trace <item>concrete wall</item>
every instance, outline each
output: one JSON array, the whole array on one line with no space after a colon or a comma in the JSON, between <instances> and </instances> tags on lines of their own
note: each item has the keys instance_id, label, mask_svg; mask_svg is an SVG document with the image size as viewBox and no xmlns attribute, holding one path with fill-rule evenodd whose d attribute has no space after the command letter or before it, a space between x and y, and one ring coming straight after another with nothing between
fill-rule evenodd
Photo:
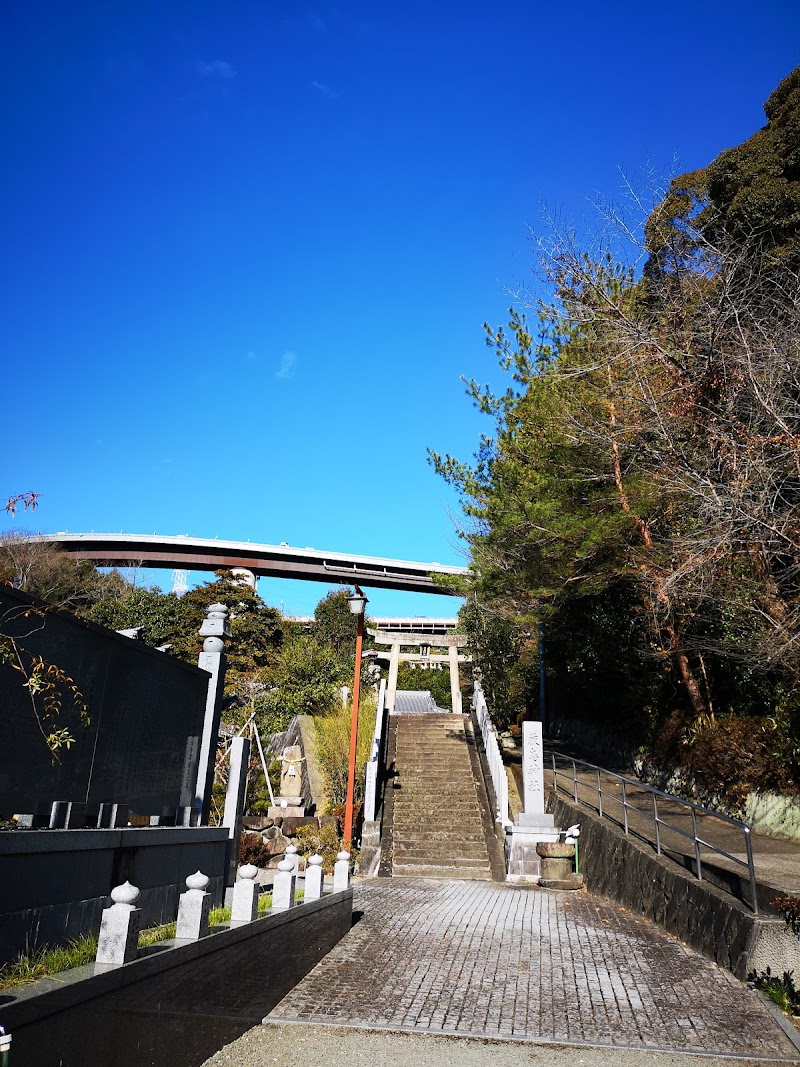
<instances>
[{"instance_id":1,"label":"concrete wall","mask_svg":"<svg viewBox=\"0 0 800 1067\"><path fill-rule=\"evenodd\" d=\"M352 921L352 889L286 911L268 915L244 926L212 934L200 941L180 944L173 942L141 951L137 961L96 974L92 965L33 983L0 999L0 1023L12 1036L11 1062L17 1067L196 1067L214 1053L259 1022L350 929Z\"/></svg>"},{"instance_id":2,"label":"concrete wall","mask_svg":"<svg viewBox=\"0 0 800 1067\"><path fill-rule=\"evenodd\" d=\"M580 823L579 856L581 872L590 891L622 905L651 919L706 956L744 980L752 969L762 970L769 966L776 973L792 968L800 973L800 942L789 933L782 919L754 915L748 907L708 882L698 880L669 859L657 855L652 847L640 842L588 810L551 793L548 805L560 827Z\"/></svg>"},{"instance_id":3,"label":"concrete wall","mask_svg":"<svg viewBox=\"0 0 800 1067\"><path fill-rule=\"evenodd\" d=\"M140 888L144 925L151 926L175 919L179 893L185 890L185 878L199 869L210 877L215 904L222 898L228 836L224 828L153 827L136 829L11 831L0 834L0 963L37 944L58 944L85 934L99 932L102 908L109 904L109 890L127 880Z\"/></svg>"}]
</instances>

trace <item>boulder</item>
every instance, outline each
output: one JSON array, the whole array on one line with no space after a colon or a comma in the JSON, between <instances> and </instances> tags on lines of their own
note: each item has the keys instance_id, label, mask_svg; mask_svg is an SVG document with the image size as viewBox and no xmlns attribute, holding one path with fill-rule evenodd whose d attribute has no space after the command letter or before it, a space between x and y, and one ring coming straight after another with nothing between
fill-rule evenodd
<instances>
[{"instance_id":1,"label":"boulder","mask_svg":"<svg viewBox=\"0 0 800 1067\"><path fill-rule=\"evenodd\" d=\"M314 817L307 816L299 817L288 816L283 819L281 829L284 837L289 838L296 836L297 829L301 826L312 826L317 827L319 821Z\"/></svg>"}]
</instances>

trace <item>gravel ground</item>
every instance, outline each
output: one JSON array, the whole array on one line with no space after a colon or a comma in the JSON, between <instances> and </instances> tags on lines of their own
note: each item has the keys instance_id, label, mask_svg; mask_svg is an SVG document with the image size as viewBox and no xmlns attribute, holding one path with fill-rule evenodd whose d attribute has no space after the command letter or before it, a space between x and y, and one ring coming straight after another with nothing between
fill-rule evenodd
<instances>
[{"instance_id":1,"label":"gravel ground","mask_svg":"<svg viewBox=\"0 0 800 1067\"><path fill-rule=\"evenodd\" d=\"M581 1048L426 1034L418 1034L324 1026L273 1023L253 1028L236 1042L225 1047L206 1062L206 1067L323 1067L357 1067L368 1064L383 1067L497 1067L499 1062L504 1067L664 1067L778 1067L778 1061L711 1057L698 1055L614 1048Z\"/></svg>"}]
</instances>

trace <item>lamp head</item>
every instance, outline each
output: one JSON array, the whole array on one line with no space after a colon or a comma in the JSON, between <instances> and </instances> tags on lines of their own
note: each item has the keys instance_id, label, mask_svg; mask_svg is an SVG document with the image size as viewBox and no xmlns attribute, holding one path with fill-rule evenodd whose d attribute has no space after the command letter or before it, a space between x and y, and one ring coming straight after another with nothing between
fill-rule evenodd
<instances>
[{"instance_id":1,"label":"lamp head","mask_svg":"<svg viewBox=\"0 0 800 1067\"><path fill-rule=\"evenodd\" d=\"M365 610L365 606L368 600L361 590L356 585L356 590L352 595L347 598L350 611L354 616L362 616Z\"/></svg>"}]
</instances>

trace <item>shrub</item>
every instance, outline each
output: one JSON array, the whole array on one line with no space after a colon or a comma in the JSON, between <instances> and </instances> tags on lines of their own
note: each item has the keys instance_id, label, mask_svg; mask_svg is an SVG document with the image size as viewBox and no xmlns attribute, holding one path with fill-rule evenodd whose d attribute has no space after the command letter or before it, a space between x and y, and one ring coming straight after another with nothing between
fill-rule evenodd
<instances>
[{"instance_id":1,"label":"shrub","mask_svg":"<svg viewBox=\"0 0 800 1067\"><path fill-rule=\"evenodd\" d=\"M331 823L326 823L320 828L309 824L298 827L295 840L299 853L304 856L319 854L323 859L323 872L332 875L337 854L342 849L342 842L335 826Z\"/></svg>"},{"instance_id":2,"label":"shrub","mask_svg":"<svg viewBox=\"0 0 800 1067\"><path fill-rule=\"evenodd\" d=\"M238 865L251 864L261 868L266 867L273 854L263 840L260 834L243 832L240 839L238 859Z\"/></svg>"},{"instance_id":3,"label":"shrub","mask_svg":"<svg viewBox=\"0 0 800 1067\"><path fill-rule=\"evenodd\" d=\"M327 782L331 808L344 803L346 798L351 718L350 708L342 708L315 720L317 757ZM361 698L356 757L356 776L354 786L355 801L362 799L365 766L370 754L376 710L376 694L368 689Z\"/></svg>"}]
</instances>

